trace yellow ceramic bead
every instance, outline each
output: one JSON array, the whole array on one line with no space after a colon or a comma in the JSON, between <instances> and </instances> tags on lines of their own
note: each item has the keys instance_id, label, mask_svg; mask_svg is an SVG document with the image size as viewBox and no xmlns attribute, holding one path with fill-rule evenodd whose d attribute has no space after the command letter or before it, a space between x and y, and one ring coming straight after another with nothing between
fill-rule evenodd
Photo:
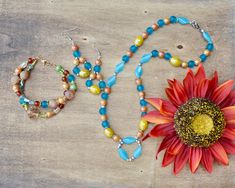
<instances>
[{"instance_id":1,"label":"yellow ceramic bead","mask_svg":"<svg viewBox=\"0 0 235 188\"><path fill-rule=\"evenodd\" d=\"M172 57L170 60L171 65L175 67L180 67L182 63L181 59L180 59L177 57Z\"/></svg>"},{"instance_id":2,"label":"yellow ceramic bead","mask_svg":"<svg viewBox=\"0 0 235 188\"><path fill-rule=\"evenodd\" d=\"M143 44L144 40L142 36L138 36L135 41L134 44L139 47L140 46Z\"/></svg>"},{"instance_id":3,"label":"yellow ceramic bead","mask_svg":"<svg viewBox=\"0 0 235 188\"><path fill-rule=\"evenodd\" d=\"M99 95L101 91L99 87L97 85L93 85L94 86L91 86L89 91L91 91L89 92L95 95Z\"/></svg>"},{"instance_id":4,"label":"yellow ceramic bead","mask_svg":"<svg viewBox=\"0 0 235 188\"><path fill-rule=\"evenodd\" d=\"M148 127L148 122L145 120L141 120L139 124L139 129L143 131L145 131Z\"/></svg>"},{"instance_id":5,"label":"yellow ceramic bead","mask_svg":"<svg viewBox=\"0 0 235 188\"><path fill-rule=\"evenodd\" d=\"M79 76L82 78L88 78L90 74L90 71L85 69L84 69L79 72Z\"/></svg>"},{"instance_id":6,"label":"yellow ceramic bead","mask_svg":"<svg viewBox=\"0 0 235 188\"><path fill-rule=\"evenodd\" d=\"M110 128L106 128L104 131L105 136L109 138L112 138L114 134L114 131Z\"/></svg>"}]
</instances>

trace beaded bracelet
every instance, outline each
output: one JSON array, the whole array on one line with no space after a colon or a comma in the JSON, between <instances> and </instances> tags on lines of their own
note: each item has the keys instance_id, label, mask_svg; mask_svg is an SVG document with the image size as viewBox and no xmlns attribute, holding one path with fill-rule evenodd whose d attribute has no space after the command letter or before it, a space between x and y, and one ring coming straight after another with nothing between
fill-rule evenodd
<instances>
[{"instance_id":1,"label":"beaded bracelet","mask_svg":"<svg viewBox=\"0 0 235 188\"><path fill-rule=\"evenodd\" d=\"M30 58L26 61L21 64L16 68L13 76L11 80L11 81L13 85L13 90L19 98L19 102L26 111L29 117L32 118L49 118L59 113L61 109L63 109L66 102L73 99L76 91L77 91L77 86L75 82L75 77L66 70L60 65L56 65L51 63L46 60L42 60L39 58ZM32 100L26 97L24 90L26 81L29 79L31 71L33 70L35 66L38 62L42 62L45 65L50 66L55 68L56 72L58 72L62 77L63 86L64 90L63 96L56 99L37 101L39 100Z\"/></svg>"},{"instance_id":2,"label":"beaded bracelet","mask_svg":"<svg viewBox=\"0 0 235 188\"><path fill-rule=\"evenodd\" d=\"M171 16L170 18L162 19L159 20L150 27L148 27L144 33L136 38L134 45L131 46L126 55L123 56L120 63L116 65L115 71L113 75L107 81L107 86L104 91L101 95L101 106L99 110L101 117L102 122L102 126L104 129L104 133L106 137L111 138L116 142L118 142L118 152L120 157L125 161L133 161L141 156L142 152L141 140L140 140L143 136L145 131L148 127L148 122L144 120L141 120L138 126L138 134L134 137L130 137L122 138L114 132L112 128L110 128L110 124L108 120L107 111L107 103L109 96L111 93L111 89L116 83L118 74L122 72L125 66L133 55L133 54L137 52L138 48L142 46L145 40L157 30L161 28L166 25L178 23L182 25L190 25L195 29L199 30L207 44L206 48L197 60L189 60L186 62L175 56L173 56L169 53L165 53L160 51L154 50L150 53L145 55L142 57L138 66L135 71L137 88L138 93L139 92L141 111L141 117L147 113L147 103L145 100L144 84L143 86L141 77L143 72L142 67L143 64L149 62L152 57L156 57L163 58L169 61L174 67L191 68L198 66L201 62L205 62L208 56L210 56L213 49L213 43L209 33L200 28L198 24L194 21L189 21L188 18ZM137 143L138 147L131 156L122 148L123 144L132 145L130 144Z\"/></svg>"}]
</instances>

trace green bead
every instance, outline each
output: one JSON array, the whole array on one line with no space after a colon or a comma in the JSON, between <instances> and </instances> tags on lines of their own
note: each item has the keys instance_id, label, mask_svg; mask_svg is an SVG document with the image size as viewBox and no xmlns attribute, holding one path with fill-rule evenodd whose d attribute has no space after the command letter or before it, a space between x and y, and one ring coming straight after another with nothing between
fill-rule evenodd
<instances>
[{"instance_id":1,"label":"green bead","mask_svg":"<svg viewBox=\"0 0 235 188\"><path fill-rule=\"evenodd\" d=\"M73 83L70 87L70 90L72 90L76 91L77 90L77 86L74 84Z\"/></svg>"},{"instance_id":2,"label":"green bead","mask_svg":"<svg viewBox=\"0 0 235 188\"><path fill-rule=\"evenodd\" d=\"M63 68L61 65L57 65L55 69L56 71L60 73Z\"/></svg>"}]
</instances>

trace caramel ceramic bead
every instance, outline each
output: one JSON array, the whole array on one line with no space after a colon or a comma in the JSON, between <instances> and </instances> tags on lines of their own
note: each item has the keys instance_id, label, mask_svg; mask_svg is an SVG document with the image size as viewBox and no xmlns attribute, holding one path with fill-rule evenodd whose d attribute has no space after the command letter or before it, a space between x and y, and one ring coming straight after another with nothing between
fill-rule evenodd
<instances>
[{"instance_id":1,"label":"caramel ceramic bead","mask_svg":"<svg viewBox=\"0 0 235 188\"><path fill-rule=\"evenodd\" d=\"M117 135L113 135L112 139L114 140L112 141L119 142L121 138L119 138L121 137Z\"/></svg>"},{"instance_id":2,"label":"caramel ceramic bead","mask_svg":"<svg viewBox=\"0 0 235 188\"><path fill-rule=\"evenodd\" d=\"M22 71L23 70L19 67L15 69L15 75L19 75Z\"/></svg>"},{"instance_id":3,"label":"caramel ceramic bead","mask_svg":"<svg viewBox=\"0 0 235 188\"><path fill-rule=\"evenodd\" d=\"M64 97L59 97L57 100L58 103L61 104L65 104L66 102L66 98Z\"/></svg>"},{"instance_id":4,"label":"caramel ceramic bead","mask_svg":"<svg viewBox=\"0 0 235 188\"><path fill-rule=\"evenodd\" d=\"M66 90L68 90L70 86L67 82L64 82L63 84L63 88Z\"/></svg>"},{"instance_id":5,"label":"caramel ceramic bead","mask_svg":"<svg viewBox=\"0 0 235 188\"><path fill-rule=\"evenodd\" d=\"M79 50L79 46L77 45L73 45L72 48L73 51L75 51Z\"/></svg>"},{"instance_id":6,"label":"caramel ceramic bead","mask_svg":"<svg viewBox=\"0 0 235 188\"><path fill-rule=\"evenodd\" d=\"M91 79L96 79L96 74L95 73L91 73L90 76Z\"/></svg>"},{"instance_id":7,"label":"caramel ceramic bead","mask_svg":"<svg viewBox=\"0 0 235 188\"><path fill-rule=\"evenodd\" d=\"M102 106L106 106L107 104L107 100L102 100L101 103Z\"/></svg>"},{"instance_id":8,"label":"caramel ceramic bead","mask_svg":"<svg viewBox=\"0 0 235 188\"><path fill-rule=\"evenodd\" d=\"M205 50L204 53L206 56L210 56L211 55L211 51L207 50Z\"/></svg>"},{"instance_id":9,"label":"caramel ceramic bead","mask_svg":"<svg viewBox=\"0 0 235 188\"><path fill-rule=\"evenodd\" d=\"M153 24L152 27L155 31L158 29L158 25L157 24Z\"/></svg>"},{"instance_id":10,"label":"caramel ceramic bead","mask_svg":"<svg viewBox=\"0 0 235 188\"><path fill-rule=\"evenodd\" d=\"M140 79L136 79L136 83L137 85L141 85L142 84L142 80Z\"/></svg>"},{"instance_id":11,"label":"caramel ceramic bead","mask_svg":"<svg viewBox=\"0 0 235 188\"><path fill-rule=\"evenodd\" d=\"M186 62L182 62L182 66L183 68L187 68L188 67L188 63Z\"/></svg>"},{"instance_id":12,"label":"caramel ceramic bead","mask_svg":"<svg viewBox=\"0 0 235 188\"><path fill-rule=\"evenodd\" d=\"M48 101L50 102L48 103L49 107L54 109L57 108L58 104L57 104L56 100L52 100L54 99Z\"/></svg>"},{"instance_id":13,"label":"caramel ceramic bead","mask_svg":"<svg viewBox=\"0 0 235 188\"><path fill-rule=\"evenodd\" d=\"M76 59L78 58L74 59L73 63L76 65L80 65L78 64L80 63L78 59Z\"/></svg>"},{"instance_id":14,"label":"caramel ceramic bead","mask_svg":"<svg viewBox=\"0 0 235 188\"><path fill-rule=\"evenodd\" d=\"M101 118L102 121L104 121L108 119L107 115L102 115Z\"/></svg>"},{"instance_id":15,"label":"caramel ceramic bead","mask_svg":"<svg viewBox=\"0 0 235 188\"><path fill-rule=\"evenodd\" d=\"M195 65L197 66L202 62L198 59L196 60L195 61Z\"/></svg>"},{"instance_id":16,"label":"caramel ceramic bead","mask_svg":"<svg viewBox=\"0 0 235 188\"><path fill-rule=\"evenodd\" d=\"M64 96L69 100L72 100L74 97L74 92L72 90L68 90L64 92Z\"/></svg>"},{"instance_id":17,"label":"caramel ceramic bead","mask_svg":"<svg viewBox=\"0 0 235 188\"><path fill-rule=\"evenodd\" d=\"M22 71L20 74L20 78L23 80L27 80L28 79L30 74L29 73L28 71Z\"/></svg>"},{"instance_id":18,"label":"caramel ceramic bead","mask_svg":"<svg viewBox=\"0 0 235 188\"><path fill-rule=\"evenodd\" d=\"M133 56L133 53L129 50L128 49L127 54L130 58L131 57Z\"/></svg>"},{"instance_id":19,"label":"caramel ceramic bead","mask_svg":"<svg viewBox=\"0 0 235 188\"><path fill-rule=\"evenodd\" d=\"M165 18L164 21L167 26L168 24L169 26L170 22L169 18Z\"/></svg>"},{"instance_id":20,"label":"caramel ceramic bead","mask_svg":"<svg viewBox=\"0 0 235 188\"><path fill-rule=\"evenodd\" d=\"M137 138L142 138L144 134L144 132L140 130L139 130L137 134Z\"/></svg>"},{"instance_id":21,"label":"caramel ceramic bead","mask_svg":"<svg viewBox=\"0 0 235 188\"><path fill-rule=\"evenodd\" d=\"M56 114L53 112L49 112L51 111L47 112L47 117L50 118L54 116Z\"/></svg>"},{"instance_id":22,"label":"caramel ceramic bead","mask_svg":"<svg viewBox=\"0 0 235 188\"><path fill-rule=\"evenodd\" d=\"M143 39L147 39L148 37L148 33L147 32L143 32L142 37L143 35Z\"/></svg>"},{"instance_id":23,"label":"caramel ceramic bead","mask_svg":"<svg viewBox=\"0 0 235 188\"><path fill-rule=\"evenodd\" d=\"M145 98L145 93L143 92L139 92L139 97L143 98L144 96Z\"/></svg>"},{"instance_id":24,"label":"caramel ceramic bead","mask_svg":"<svg viewBox=\"0 0 235 188\"><path fill-rule=\"evenodd\" d=\"M159 58L164 58L164 52L159 52Z\"/></svg>"},{"instance_id":25,"label":"caramel ceramic bead","mask_svg":"<svg viewBox=\"0 0 235 188\"><path fill-rule=\"evenodd\" d=\"M98 58L95 62L96 65L102 65L102 61L99 59Z\"/></svg>"},{"instance_id":26,"label":"caramel ceramic bead","mask_svg":"<svg viewBox=\"0 0 235 188\"><path fill-rule=\"evenodd\" d=\"M102 80L103 78L103 76L101 74L97 73L96 77L98 80Z\"/></svg>"},{"instance_id":27,"label":"caramel ceramic bead","mask_svg":"<svg viewBox=\"0 0 235 188\"><path fill-rule=\"evenodd\" d=\"M84 62L85 64L86 59L84 57L80 57L79 60L79 62L83 64Z\"/></svg>"},{"instance_id":28,"label":"caramel ceramic bead","mask_svg":"<svg viewBox=\"0 0 235 188\"><path fill-rule=\"evenodd\" d=\"M20 90L20 88L18 84L15 84L15 86L14 84L12 88L14 92L16 92Z\"/></svg>"},{"instance_id":29,"label":"caramel ceramic bead","mask_svg":"<svg viewBox=\"0 0 235 188\"><path fill-rule=\"evenodd\" d=\"M142 106L144 107L141 107L141 112L146 112L147 111L147 107L146 106Z\"/></svg>"},{"instance_id":30,"label":"caramel ceramic bead","mask_svg":"<svg viewBox=\"0 0 235 188\"><path fill-rule=\"evenodd\" d=\"M107 87L106 87L104 91L109 94L111 93L111 88Z\"/></svg>"},{"instance_id":31,"label":"caramel ceramic bead","mask_svg":"<svg viewBox=\"0 0 235 188\"><path fill-rule=\"evenodd\" d=\"M12 84L16 84L19 83L20 80L18 76L14 75L13 77L12 75L11 82Z\"/></svg>"}]
</instances>

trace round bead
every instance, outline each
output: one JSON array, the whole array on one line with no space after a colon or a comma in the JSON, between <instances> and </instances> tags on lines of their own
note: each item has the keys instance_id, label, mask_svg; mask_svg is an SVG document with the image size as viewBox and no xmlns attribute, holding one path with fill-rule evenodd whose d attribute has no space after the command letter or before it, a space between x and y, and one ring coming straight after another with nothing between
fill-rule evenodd
<instances>
[{"instance_id":1,"label":"round bead","mask_svg":"<svg viewBox=\"0 0 235 188\"><path fill-rule=\"evenodd\" d=\"M64 68L60 65L57 65L55 69L57 72L61 72L63 69Z\"/></svg>"},{"instance_id":2,"label":"round bead","mask_svg":"<svg viewBox=\"0 0 235 188\"><path fill-rule=\"evenodd\" d=\"M86 84L87 87L91 87L93 84L92 80L88 80L87 79Z\"/></svg>"},{"instance_id":3,"label":"round bead","mask_svg":"<svg viewBox=\"0 0 235 188\"><path fill-rule=\"evenodd\" d=\"M202 62L200 60L195 60L195 65L197 66Z\"/></svg>"},{"instance_id":4,"label":"round bead","mask_svg":"<svg viewBox=\"0 0 235 188\"><path fill-rule=\"evenodd\" d=\"M169 25L170 23L170 19L169 18L165 18L164 21L166 25Z\"/></svg>"},{"instance_id":5,"label":"round bead","mask_svg":"<svg viewBox=\"0 0 235 188\"><path fill-rule=\"evenodd\" d=\"M128 49L127 54L130 58L131 57L133 56L133 53L129 50Z\"/></svg>"},{"instance_id":6,"label":"round bead","mask_svg":"<svg viewBox=\"0 0 235 188\"><path fill-rule=\"evenodd\" d=\"M64 90L68 90L70 86L70 85L66 82L63 83L63 88Z\"/></svg>"},{"instance_id":7,"label":"round bead","mask_svg":"<svg viewBox=\"0 0 235 188\"><path fill-rule=\"evenodd\" d=\"M97 80L102 80L103 78L103 76L102 75L98 73L96 76Z\"/></svg>"},{"instance_id":8,"label":"round bead","mask_svg":"<svg viewBox=\"0 0 235 188\"><path fill-rule=\"evenodd\" d=\"M74 51L73 50L73 55L75 58L79 58L81 55L80 51L78 50Z\"/></svg>"},{"instance_id":9,"label":"round bead","mask_svg":"<svg viewBox=\"0 0 235 188\"><path fill-rule=\"evenodd\" d=\"M91 80L96 79L96 74L95 73L91 73L90 75L90 79L93 79Z\"/></svg>"},{"instance_id":10,"label":"round bead","mask_svg":"<svg viewBox=\"0 0 235 188\"><path fill-rule=\"evenodd\" d=\"M104 121L108 119L107 115L102 115L101 118L102 121Z\"/></svg>"},{"instance_id":11,"label":"round bead","mask_svg":"<svg viewBox=\"0 0 235 188\"><path fill-rule=\"evenodd\" d=\"M106 85L105 81L100 81L99 83L99 87L102 89L103 89L107 86Z\"/></svg>"},{"instance_id":12,"label":"round bead","mask_svg":"<svg viewBox=\"0 0 235 188\"><path fill-rule=\"evenodd\" d=\"M13 77L12 75L11 82L13 84L18 84L20 80L18 76L14 75Z\"/></svg>"},{"instance_id":13,"label":"round bead","mask_svg":"<svg viewBox=\"0 0 235 188\"><path fill-rule=\"evenodd\" d=\"M136 83L137 85L141 85L142 84L142 80L140 79L136 79Z\"/></svg>"},{"instance_id":14,"label":"round bead","mask_svg":"<svg viewBox=\"0 0 235 188\"><path fill-rule=\"evenodd\" d=\"M205 50L204 53L206 56L210 56L211 55L211 51L207 50Z\"/></svg>"},{"instance_id":15,"label":"round bead","mask_svg":"<svg viewBox=\"0 0 235 188\"><path fill-rule=\"evenodd\" d=\"M66 98L64 97L59 97L57 100L58 103L61 104L65 104L66 102Z\"/></svg>"},{"instance_id":16,"label":"round bead","mask_svg":"<svg viewBox=\"0 0 235 188\"><path fill-rule=\"evenodd\" d=\"M109 122L106 120L102 122L102 127L105 128L109 128Z\"/></svg>"},{"instance_id":17,"label":"round bead","mask_svg":"<svg viewBox=\"0 0 235 188\"><path fill-rule=\"evenodd\" d=\"M182 62L182 66L183 68L187 68L188 67L188 63L186 62Z\"/></svg>"},{"instance_id":18,"label":"round bead","mask_svg":"<svg viewBox=\"0 0 235 188\"><path fill-rule=\"evenodd\" d=\"M152 27L154 31L155 29L155 31L159 28L157 24L153 24Z\"/></svg>"},{"instance_id":19,"label":"round bead","mask_svg":"<svg viewBox=\"0 0 235 188\"><path fill-rule=\"evenodd\" d=\"M48 101L41 101L41 107L44 108L48 108Z\"/></svg>"},{"instance_id":20,"label":"round bead","mask_svg":"<svg viewBox=\"0 0 235 188\"><path fill-rule=\"evenodd\" d=\"M104 130L104 133L106 137L111 138L112 138L113 134L114 136L114 131L110 128L108 128Z\"/></svg>"},{"instance_id":21,"label":"round bead","mask_svg":"<svg viewBox=\"0 0 235 188\"><path fill-rule=\"evenodd\" d=\"M159 58L164 58L164 54L166 53L163 52L159 52L158 54Z\"/></svg>"},{"instance_id":22,"label":"round bead","mask_svg":"<svg viewBox=\"0 0 235 188\"><path fill-rule=\"evenodd\" d=\"M79 50L79 46L77 45L73 45L72 48L73 51L75 51Z\"/></svg>"},{"instance_id":23,"label":"round bead","mask_svg":"<svg viewBox=\"0 0 235 188\"><path fill-rule=\"evenodd\" d=\"M20 74L20 78L23 80L27 80L28 79L30 74L29 71L22 71Z\"/></svg>"},{"instance_id":24,"label":"round bead","mask_svg":"<svg viewBox=\"0 0 235 188\"><path fill-rule=\"evenodd\" d=\"M175 16L171 16L170 19L171 24L172 23L176 23L177 22L177 18Z\"/></svg>"},{"instance_id":25,"label":"round bead","mask_svg":"<svg viewBox=\"0 0 235 188\"><path fill-rule=\"evenodd\" d=\"M165 53L164 56L164 57L166 60L170 60L172 57L173 56L169 53Z\"/></svg>"},{"instance_id":26,"label":"round bead","mask_svg":"<svg viewBox=\"0 0 235 188\"><path fill-rule=\"evenodd\" d=\"M105 107L101 107L99 111L100 114L102 115L106 115L106 108Z\"/></svg>"},{"instance_id":27,"label":"round bead","mask_svg":"<svg viewBox=\"0 0 235 188\"><path fill-rule=\"evenodd\" d=\"M144 40L142 36L138 36L135 41L134 44L139 47L140 46L143 44Z\"/></svg>"},{"instance_id":28,"label":"round bead","mask_svg":"<svg viewBox=\"0 0 235 188\"><path fill-rule=\"evenodd\" d=\"M177 67L181 66L182 62L178 57L172 57L170 60L170 62L172 66Z\"/></svg>"},{"instance_id":29,"label":"round bead","mask_svg":"<svg viewBox=\"0 0 235 188\"><path fill-rule=\"evenodd\" d=\"M69 88L70 90L77 91L77 85L75 84L71 84Z\"/></svg>"},{"instance_id":30,"label":"round bead","mask_svg":"<svg viewBox=\"0 0 235 188\"><path fill-rule=\"evenodd\" d=\"M77 66L73 68L73 73L76 75L78 75L80 71L80 68Z\"/></svg>"},{"instance_id":31,"label":"round bead","mask_svg":"<svg viewBox=\"0 0 235 188\"><path fill-rule=\"evenodd\" d=\"M126 63L129 61L130 57L126 55L125 54L122 58L122 62L123 61Z\"/></svg>"},{"instance_id":32,"label":"round bead","mask_svg":"<svg viewBox=\"0 0 235 188\"><path fill-rule=\"evenodd\" d=\"M211 43L207 45L206 49L210 50L208 51L213 51L214 47L215 46Z\"/></svg>"},{"instance_id":33,"label":"round bead","mask_svg":"<svg viewBox=\"0 0 235 188\"><path fill-rule=\"evenodd\" d=\"M85 69L90 70L91 70L92 66L90 62L88 62L84 63L84 65Z\"/></svg>"},{"instance_id":34,"label":"round bead","mask_svg":"<svg viewBox=\"0 0 235 188\"><path fill-rule=\"evenodd\" d=\"M84 69L79 72L79 76L82 78L86 78L89 77L90 73L90 71L85 69Z\"/></svg>"},{"instance_id":35,"label":"round bead","mask_svg":"<svg viewBox=\"0 0 235 188\"><path fill-rule=\"evenodd\" d=\"M120 141L121 137L117 135L113 135L112 137L113 141L118 142Z\"/></svg>"},{"instance_id":36,"label":"round bead","mask_svg":"<svg viewBox=\"0 0 235 188\"><path fill-rule=\"evenodd\" d=\"M188 62L188 67L190 68L194 68L195 66L195 62L191 60Z\"/></svg>"},{"instance_id":37,"label":"round bead","mask_svg":"<svg viewBox=\"0 0 235 188\"><path fill-rule=\"evenodd\" d=\"M49 101L49 107L55 109L58 105L56 101L57 100L52 100L54 99L50 100Z\"/></svg>"},{"instance_id":38,"label":"round bead","mask_svg":"<svg viewBox=\"0 0 235 188\"><path fill-rule=\"evenodd\" d=\"M86 59L83 57L79 57L79 62L82 63L82 64L86 62Z\"/></svg>"},{"instance_id":39,"label":"round bead","mask_svg":"<svg viewBox=\"0 0 235 188\"><path fill-rule=\"evenodd\" d=\"M146 106L142 106L141 108L141 112L146 112L147 111L147 107Z\"/></svg>"},{"instance_id":40,"label":"round bead","mask_svg":"<svg viewBox=\"0 0 235 188\"><path fill-rule=\"evenodd\" d=\"M201 54L200 56L201 62L205 62L207 58L208 57L204 54Z\"/></svg>"},{"instance_id":41,"label":"round bead","mask_svg":"<svg viewBox=\"0 0 235 188\"><path fill-rule=\"evenodd\" d=\"M75 65L79 65L79 61L76 57L73 62Z\"/></svg>"},{"instance_id":42,"label":"round bead","mask_svg":"<svg viewBox=\"0 0 235 188\"><path fill-rule=\"evenodd\" d=\"M105 100L107 100L109 96L108 95L108 94L104 92L104 93L101 94L101 98Z\"/></svg>"},{"instance_id":43,"label":"round bead","mask_svg":"<svg viewBox=\"0 0 235 188\"><path fill-rule=\"evenodd\" d=\"M106 87L104 91L109 94L111 93L111 88L107 87Z\"/></svg>"},{"instance_id":44,"label":"round bead","mask_svg":"<svg viewBox=\"0 0 235 188\"><path fill-rule=\"evenodd\" d=\"M148 37L148 33L147 32L143 32L142 35L143 39L147 39Z\"/></svg>"},{"instance_id":45,"label":"round bead","mask_svg":"<svg viewBox=\"0 0 235 188\"><path fill-rule=\"evenodd\" d=\"M139 130L137 134L137 137L138 139L143 137L144 133L143 131Z\"/></svg>"},{"instance_id":46,"label":"round bead","mask_svg":"<svg viewBox=\"0 0 235 188\"><path fill-rule=\"evenodd\" d=\"M68 90L64 92L64 96L69 100L72 100L74 97L74 92L72 90Z\"/></svg>"},{"instance_id":47,"label":"round bead","mask_svg":"<svg viewBox=\"0 0 235 188\"><path fill-rule=\"evenodd\" d=\"M99 87L97 85L93 85L91 86L89 91L93 94L95 95L99 95L101 91Z\"/></svg>"},{"instance_id":48,"label":"round bead","mask_svg":"<svg viewBox=\"0 0 235 188\"><path fill-rule=\"evenodd\" d=\"M39 107L40 106L40 102L39 101L35 101L34 104L34 106Z\"/></svg>"},{"instance_id":49,"label":"round bead","mask_svg":"<svg viewBox=\"0 0 235 188\"><path fill-rule=\"evenodd\" d=\"M74 75L70 74L67 78L69 82L71 82L75 81L75 79Z\"/></svg>"},{"instance_id":50,"label":"round bead","mask_svg":"<svg viewBox=\"0 0 235 188\"><path fill-rule=\"evenodd\" d=\"M141 91L143 92L139 92L139 96L142 98L146 97L145 96L145 92Z\"/></svg>"},{"instance_id":51,"label":"round bead","mask_svg":"<svg viewBox=\"0 0 235 188\"><path fill-rule=\"evenodd\" d=\"M139 129L143 131L145 131L148 127L148 122L145 120L141 120L139 124Z\"/></svg>"},{"instance_id":52,"label":"round bead","mask_svg":"<svg viewBox=\"0 0 235 188\"><path fill-rule=\"evenodd\" d=\"M138 47L134 45L133 44L130 48L130 50L133 54L134 53L138 50Z\"/></svg>"},{"instance_id":53,"label":"round bead","mask_svg":"<svg viewBox=\"0 0 235 188\"><path fill-rule=\"evenodd\" d=\"M146 30L146 32L149 36L150 35L153 33L154 29L152 27L148 27Z\"/></svg>"},{"instance_id":54,"label":"round bead","mask_svg":"<svg viewBox=\"0 0 235 188\"><path fill-rule=\"evenodd\" d=\"M159 54L160 53L156 50L154 50L150 53L152 53L152 57L157 57Z\"/></svg>"},{"instance_id":55,"label":"round bead","mask_svg":"<svg viewBox=\"0 0 235 188\"><path fill-rule=\"evenodd\" d=\"M102 61L99 59L98 58L95 62L96 65L102 65Z\"/></svg>"},{"instance_id":56,"label":"round bead","mask_svg":"<svg viewBox=\"0 0 235 188\"><path fill-rule=\"evenodd\" d=\"M138 91L143 91L144 90L144 86L142 85L138 85L137 88Z\"/></svg>"},{"instance_id":57,"label":"round bead","mask_svg":"<svg viewBox=\"0 0 235 188\"><path fill-rule=\"evenodd\" d=\"M165 24L164 20L160 19L160 21L159 19L157 23L159 27L163 27Z\"/></svg>"},{"instance_id":58,"label":"round bead","mask_svg":"<svg viewBox=\"0 0 235 188\"><path fill-rule=\"evenodd\" d=\"M107 104L107 100L102 100L101 102L101 106L106 106Z\"/></svg>"},{"instance_id":59,"label":"round bead","mask_svg":"<svg viewBox=\"0 0 235 188\"><path fill-rule=\"evenodd\" d=\"M20 90L20 88L18 84L16 84L12 86L13 91L16 92Z\"/></svg>"}]
</instances>

